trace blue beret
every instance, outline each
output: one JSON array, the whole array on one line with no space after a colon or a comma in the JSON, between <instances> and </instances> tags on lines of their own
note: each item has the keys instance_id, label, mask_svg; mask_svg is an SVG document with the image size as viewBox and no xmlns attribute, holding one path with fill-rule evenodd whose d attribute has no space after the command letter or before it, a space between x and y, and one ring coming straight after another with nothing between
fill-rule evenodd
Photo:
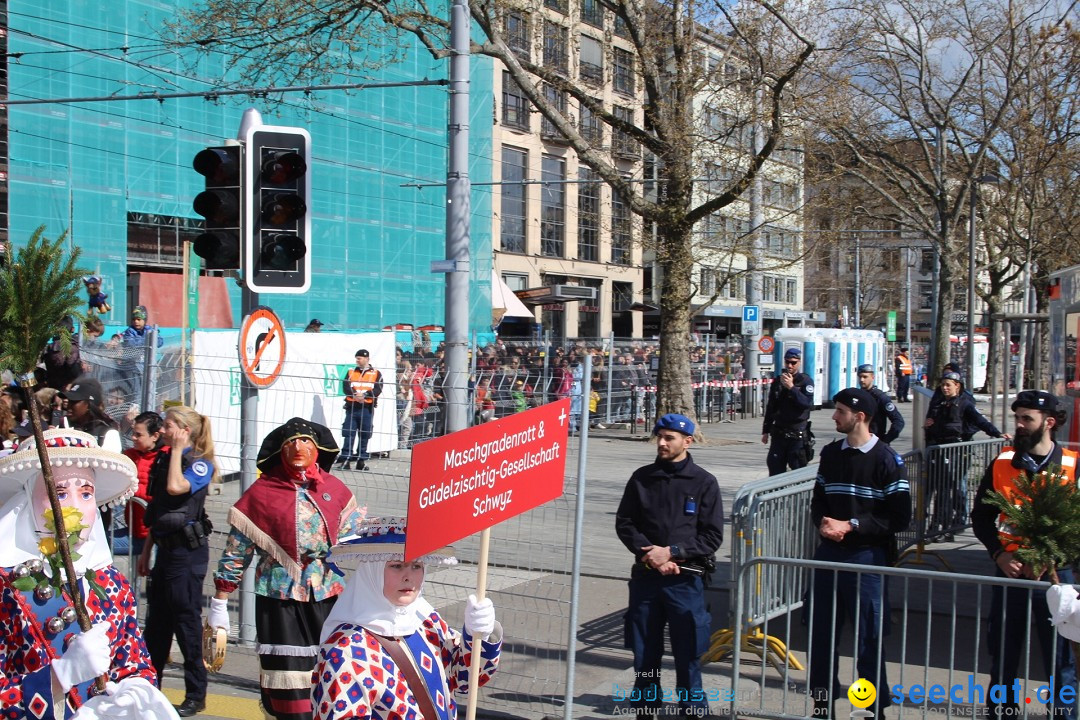
<instances>
[{"instance_id":1,"label":"blue beret","mask_svg":"<svg viewBox=\"0 0 1080 720\"><path fill-rule=\"evenodd\" d=\"M653 435L655 435L661 430L671 430L691 436L695 433L695 423L689 418L681 414L669 413L659 418L653 430Z\"/></svg>"},{"instance_id":2,"label":"blue beret","mask_svg":"<svg viewBox=\"0 0 1080 720\"><path fill-rule=\"evenodd\" d=\"M874 370L873 366L869 364L863 364L858 366L857 373L869 373L873 374Z\"/></svg>"},{"instance_id":3,"label":"blue beret","mask_svg":"<svg viewBox=\"0 0 1080 720\"><path fill-rule=\"evenodd\" d=\"M801 349L792 347L786 350L784 354L784 359L786 360L790 358L801 358Z\"/></svg>"},{"instance_id":4,"label":"blue beret","mask_svg":"<svg viewBox=\"0 0 1080 720\"><path fill-rule=\"evenodd\" d=\"M837 393L833 398L834 403L842 404L849 408L854 412L863 412L868 419L873 417L877 409L877 402L873 395L868 391L861 388L847 388Z\"/></svg>"}]
</instances>

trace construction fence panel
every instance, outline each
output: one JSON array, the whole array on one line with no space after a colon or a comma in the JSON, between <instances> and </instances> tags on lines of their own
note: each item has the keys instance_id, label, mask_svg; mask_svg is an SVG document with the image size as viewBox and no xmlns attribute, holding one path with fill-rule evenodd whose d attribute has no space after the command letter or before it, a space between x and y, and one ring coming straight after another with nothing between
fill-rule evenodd
<instances>
[{"instance_id":1,"label":"construction fence panel","mask_svg":"<svg viewBox=\"0 0 1080 720\"><path fill-rule=\"evenodd\" d=\"M731 717L812 718L815 698L830 704L830 717L874 717L873 706L866 712L851 705L846 690L860 677L876 682L876 694L892 704L888 717L897 719L955 716L976 717L985 713L984 707L1002 701L1006 715L1019 718L1047 716L1051 695L1062 709L1076 702L1074 664L1067 642L1056 636L1047 618L1044 582L900 568L835 563L768 556L755 558L742 566L733 580L737 589L752 587L772 598L791 597L783 585L793 576L807 577L806 604L775 605L759 629L773 647L785 647L786 653L771 653L766 664L737 645L733 648L729 700ZM744 605L748 593L736 592L736 633L750 632ZM849 621L867 609L862 602L881 603L884 611L873 614L861 630ZM817 663L825 665L818 677L825 678L824 687L814 688L809 675ZM876 677L875 665L883 652L886 677ZM1013 647L1004 642L1006 627L1018 634ZM829 677L836 677L836 693L829 698ZM991 657L991 646L1009 647ZM856 663L862 645L863 663Z\"/></svg>"},{"instance_id":2,"label":"construction fence panel","mask_svg":"<svg viewBox=\"0 0 1080 720\"><path fill-rule=\"evenodd\" d=\"M925 449L925 473L921 476L924 482L925 512L920 519L923 523L923 537L932 540L957 534L970 525L969 516L974 504L975 495L984 472L994 458L1000 453L1005 441L996 437L976 441L930 446Z\"/></svg>"}]
</instances>

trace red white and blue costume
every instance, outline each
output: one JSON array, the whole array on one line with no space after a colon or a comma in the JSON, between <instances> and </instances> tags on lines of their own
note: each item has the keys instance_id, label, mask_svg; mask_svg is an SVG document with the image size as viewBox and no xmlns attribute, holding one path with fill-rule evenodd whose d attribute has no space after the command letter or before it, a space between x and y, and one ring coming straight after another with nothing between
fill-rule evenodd
<instances>
[{"instance_id":1,"label":"red white and blue costume","mask_svg":"<svg viewBox=\"0 0 1080 720\"><path fill-rule=\"evenodd\" d=\"M109 650L106 692L98 695L93 677L64 690L57 668L76 637L83 634L75 617L66 582L60 592L47 581L53 573L39 546L40 540L53 534L41 532L33 495L35 485L41 482L41 466L32 437L14 454L0 459L0 675L0 720L16 719L177 718L175 711L156 687L156 676L138 626L134 593L123 575L114 567L101 519L94 513L88 536L71 548L79 555L73 562L91 625L104 625ZM68 428L46 431L45 441L55 474L62 466L66 474L84 474L93 480L98 504L121 502L132 495L137 485L135 465L121 454L100 449L94 437ZM15 587L16 580L30 576L40 583L28 591Z\"/></svg>"},{"instance_id":2,"label":"red white and blue costume","mask_svg":"<svg viewBox=\"0 0 1080 720\"><path fill-rule=\"evenodd\" d=\"M427 693L439 718L426 720L456 720L456 703L469 692L468 680L472 643L470 635L453 629L420 594L407 606L394 605L383 595L383 569L387 560L401 560L404 537L404 522L385 524L371 523L361 537L334 548L332 559L338 559L344 554L358 554L361 561L324 626L317 665L313 677L312 703L316 720L360 719L399 720L424 717L416 694ZM503 628L495 622L495 631L481 644L480 686L486 684L498 667ZM417 671L422 688L410 687L409 680L382 645L399 639ZM427 566L457 562L443 554L433 554L422 558Z\"/></svg>"}]
</instances>

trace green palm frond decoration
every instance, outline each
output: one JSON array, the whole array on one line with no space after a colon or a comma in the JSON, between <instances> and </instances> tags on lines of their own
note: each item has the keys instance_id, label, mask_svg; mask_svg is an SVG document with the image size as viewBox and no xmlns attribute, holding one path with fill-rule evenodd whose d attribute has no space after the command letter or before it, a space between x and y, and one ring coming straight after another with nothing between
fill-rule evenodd
<instances>
[{"instance_id":1,"label":"green palm frond decoration","mask_svg":"<svg viewBox=\"0 0 1080 720\"><path fill-rule=\"evenodd\" d=\"M86 632L91 626L74 566L74 556L52 473L36 403L32 390L35 382L33 372L43 350L53 337L59 336L62 349L68 353L71 348L71 333L64 321L65 317L82 318L78 311L82 300L79 294L81 278L86 272L78 268L79 250L66 248L66 231L54 241L46 239L42 225L32 235L26 245L14 251L9 243L0 271L0 364L14 371L25 397L54 521L54 534L65 573L67 588L81 628ZM106 679L103 675L95 681L99 692L104 691Z\"/></svg>"},{"instance_id":2,"label":"green palm frond decoration","mask_svg":"<svg viewBox=\"0 0 1080 720\"><path fill-rule=\"evenodd\" d=\"M45 347L53 337L59 337L62 349L68 353L71 348L71 335L63 321L65 317L83 318L79 311L85 299L81 295L81 277L89 272L78 267L79 250L66 248L66 231L53 242L44 237L45 227L41 226L35 230L26 245L15 251L9 242L0 277L0 366L10 369L18 376L33 372Z\"/></svg>"},{"instance_id":3,"label":"green palm frond decoration","mask_svg":"<svg viewBox=\"0 0 1080 720\"><path fill-rule=\"evenodd\" d=\"M1035 569L1036 578L1049 571L1054 584L1058 583L1057 569L1072 565L1080 556L1080 493L1075 482L1070 482L1059 466L1051 466L1035 475L1025 472L1015 481L1016 492L1011 500L997 492L990 492L983 501L994 506L1003 514L1012 534L1025 539L1014 554L1017 560Z\"/></svg>"}]
</instances>

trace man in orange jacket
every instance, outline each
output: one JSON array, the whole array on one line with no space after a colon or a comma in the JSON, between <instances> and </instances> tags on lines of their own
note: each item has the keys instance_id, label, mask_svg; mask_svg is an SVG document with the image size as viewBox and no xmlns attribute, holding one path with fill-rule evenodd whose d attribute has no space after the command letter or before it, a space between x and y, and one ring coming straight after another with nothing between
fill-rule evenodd
<instances>
[{"instance_id":1,"label":"man in orange jacket","mask_svg":"<svg viewBox=\"0 0 1080 720\"><path fill-rule=\"evenodd\" d=\"M1012 405L1016 428L1012 447L1005 447L984 473L971 514L973 531L995 562L998 577L1037 580L1031 567L1023 564L1014 555L1014 551L1024 543L994 507L982 501L989 492L996 491L1010 498L1016 492L1015 481L1024 474L1032 475L1050 469L1061 474L1063 481L1076 482L1077 452L1062 448L1055 440L1056 429L1065 421L1065 412L1054 395L1044 391L1026 390L1018 393ZM1053 676L1056 688L1077 687L1076 665L1068 641L1057 635L1046 619L1050 614L1043 591L994 586L992 590L988 638L991 663L989 678L991 684L1010 684L1020 676L1020 662L1027 648L1035 645L1028 639L1033 635L1038 637L1045 673ZM991 717L1018 714L1020 708L990 701ZM1075 715L1075 693L1071 702L1057 703L1056 714L1071 716ZM1057 570L1061 583L1073 583L1073 573L1068 567ZM1050 660L1056 651L1056 663Z\"/></svg>"},{"instance_id":2,"label":"man in orange jacket","mask_svg":"<svg viewBox=\"0 0 1080 720\"><path fill-rule=\"evenodd\" d=\"M350 369L343 380L343 390L345 397L345 419L342 427L343 441L343 448L338 461L344 471L352 469L351 462L356 460L356 470L364 470L369 456L367 446L373 432L373 418L378 399L383 389L383 380L381 372L370 365L370 352L366 349L359 349L355 355L356 367ZM359 434L359 446L353 450L357 436Z\"/></svg>"}]
</instances>

